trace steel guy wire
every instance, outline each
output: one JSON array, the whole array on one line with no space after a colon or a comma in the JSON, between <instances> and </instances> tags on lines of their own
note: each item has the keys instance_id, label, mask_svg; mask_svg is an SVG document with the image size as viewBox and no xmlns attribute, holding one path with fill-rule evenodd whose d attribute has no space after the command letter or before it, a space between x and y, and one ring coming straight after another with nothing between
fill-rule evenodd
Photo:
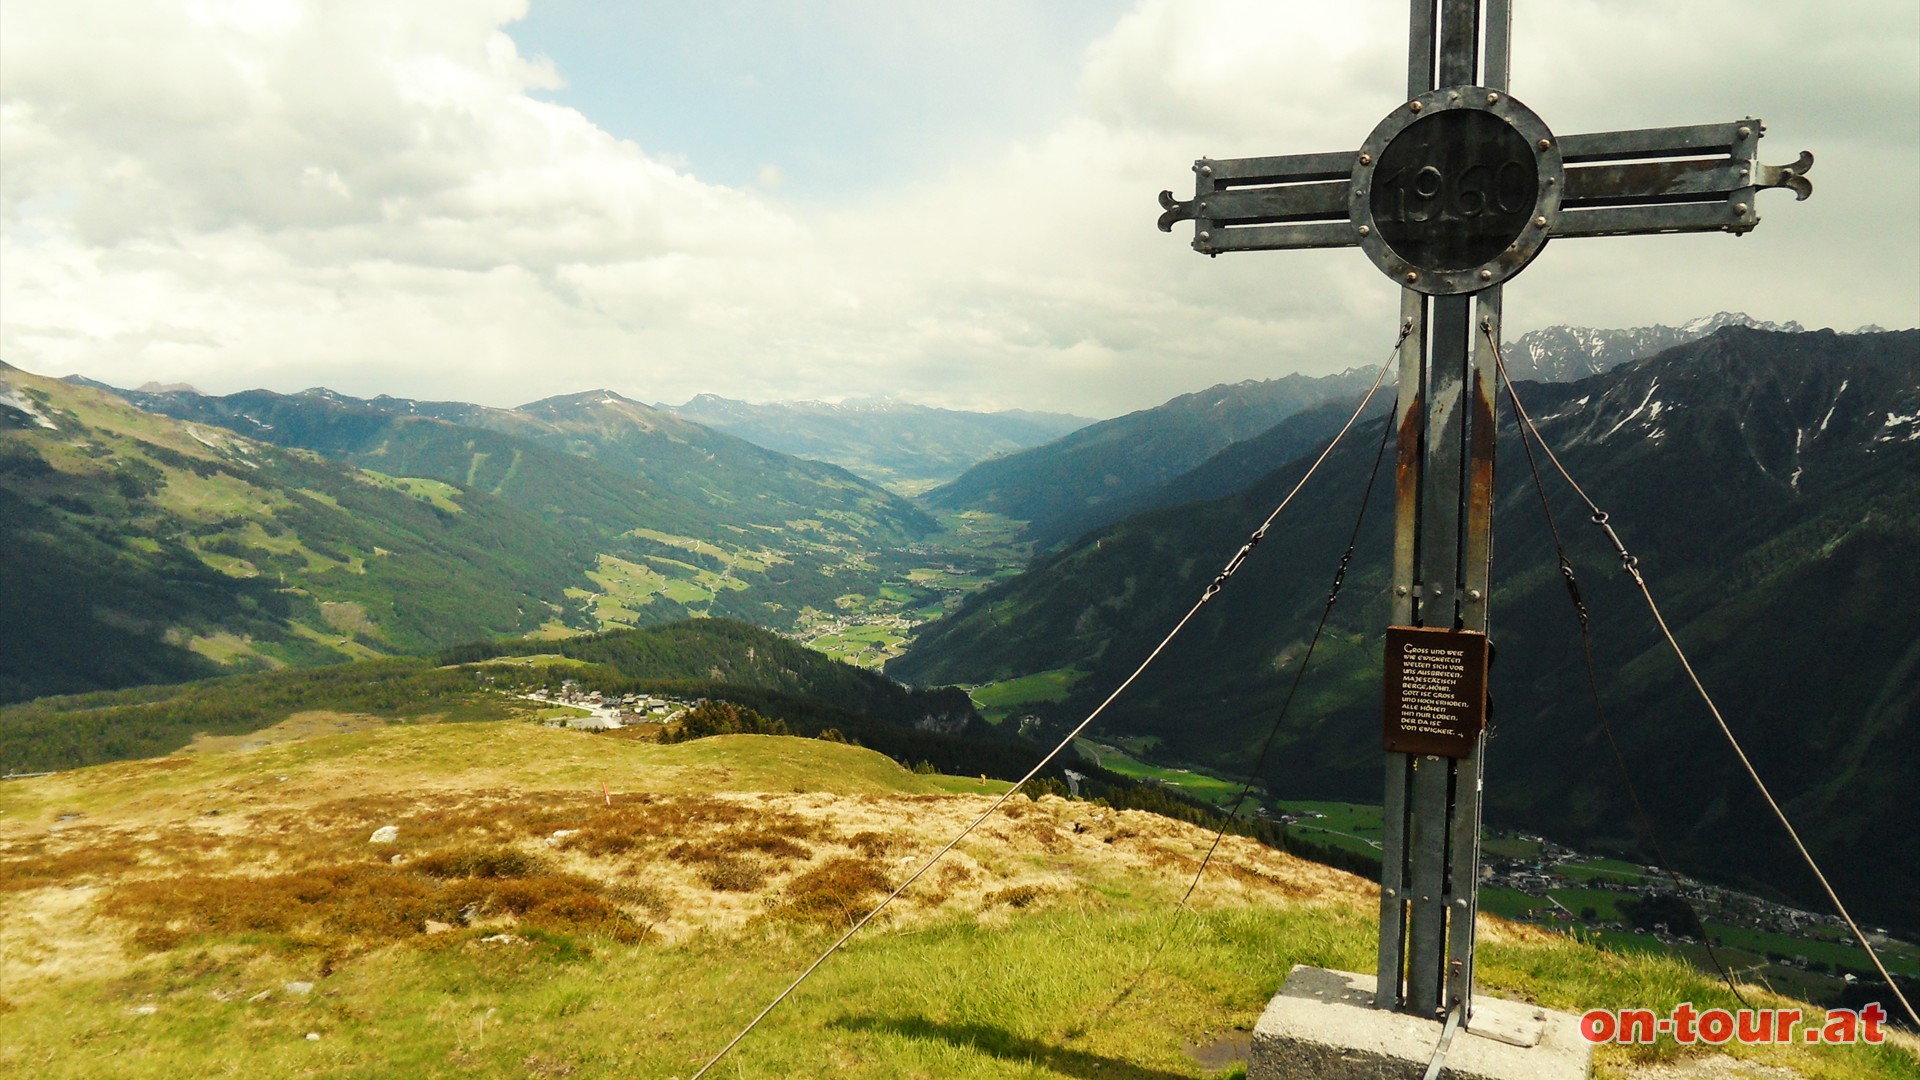
<instances>
[{"instance_id":1,"label":"steel guy wire","mask_svg":"<svg viewBox=\"0 0 1920 1080\"><path fill-rule=\"evenodd\" d=\"M1594 710L1635 814L1639 829L1696 925L1700 926L1704 945L1711 962L1743 1007L1751 1007L1712 943L1698 911L1686 894L1679 876L1658 839L1630 773L1602 701L1593 652L1590 614L1562 539L1527 430L1520 422L1521 408L1496 341L1492 350L1500 378L1515 412L1516 429L1555 550L1557 563L1577 620L1587 681ZM1481 331L1492 341L1493 331L1491 320L1482 320Z\"/></svg>"},{"instance_id":2,"label":"steel guy wire","mask_svg":"<svg viewBox=\"0 0 1920 1080\"><path fill-rule=\"evenodd\" d=\"M1614 548L1623 569L1635 583L1662 634L1745 771L1834 906L1914 1024L1920 1027L1920 1015L1894 980L1866 935L1862 932L1746 754L1667 623L1640 570L1637 558L1630 554L1610 522L1609 517L1578 484L1548 444L1520 402L1509 379L1506 384L1517 415L1552 464L1589 510L1592 522L1603 531ZM1504 378L1505 370L1497 342L1490 330L1483 326Z\"/></svg>"},{"instance_id":3,"label":"steel guy wire","mask_svg":"<svg viewBox=\"0 0 1920 1080\"><path fill-rule=\"evenodd\" d=\"M1404 321L1393 347L1375 379L1353 413L1287 495L1205 589L1200 597L1128 677L1036 764L913 873L840 936L689 1079L700 1080L837 951L984 822L1080 736L1152 664L1206 604L1218 595L1227 580L1242 566L1253 549L1359 419L1385 379L1400 348L1412 331L1412 322Z\"/></svg>"},{"instance_id":4,"label":"steel guy wire","mask_svg":"<svg viewBox=\"0 0 1920 1080\"><path fill-rule=\"evenodd\" d=\"M1122 992L1078 1033L1084 1034L1103 1023L1113 1010L1136 991L1170 944L1193 895L1232 822L1236 820L1255 782L1261 773L1278 733L1285 721L1326 628L1331 613L1340 595L1354 555L1387 446L1396 428L1392 418L1397 412L1397 407L1390 410L1347 545L1339 561L1320 616L1289 689L1233 804L1227 811L1187 888L1176 905L1172 922L1145 964Z\"/></svg>"}]
</instances>

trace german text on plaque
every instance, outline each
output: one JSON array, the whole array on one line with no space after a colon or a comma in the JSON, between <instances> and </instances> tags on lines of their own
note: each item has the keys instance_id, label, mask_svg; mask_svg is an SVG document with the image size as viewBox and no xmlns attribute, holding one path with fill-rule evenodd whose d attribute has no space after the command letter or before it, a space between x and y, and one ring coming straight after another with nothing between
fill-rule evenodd
<instances>
[{"instance_id":1,"label":"german text on plaque","mask_svg":"<svg viewBox=\"0 0 1920 1080\"><path fill-rule=\"evenodd\" d=\"M1387 629L1385 665L1386 672L1383 742L1387 751L1458 758L1468 756L1485 724L1488 638L1479 632L1393 626Z\"/></svg>"}]
</instances>

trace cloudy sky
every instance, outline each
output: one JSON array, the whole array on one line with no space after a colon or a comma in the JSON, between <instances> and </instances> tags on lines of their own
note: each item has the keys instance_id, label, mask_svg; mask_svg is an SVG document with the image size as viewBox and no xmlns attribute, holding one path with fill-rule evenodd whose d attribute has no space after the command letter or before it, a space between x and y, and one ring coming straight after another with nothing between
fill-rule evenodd
<instances>
[{"instance_id":1,"label":"cloudy sky","mask_svg":"<svg viewBox=\"0 0 1920 1080\"><path fill-rule=\"evenodd\" d=\"M522 0L9 0L0 6L0 359L42 374L82 373L122 385L185 380L205 390L329 388L506 405L594 387L671 403L703 391L756 400L891 395L960 408L1026 407L1108 416L1214 383L1377 364L1390 342L1396 290L1355 249L1203 258L1153 227L1158 189L1191 190L1191 159L1350 149L1398 102L1404 85L1405 3L1394 0L979 0L964 4L878 0L633 2ZM1514 92L1560 133L1764 117L1766 162L1816 152L1813 200L1765 192L1755 234L1561 241L1508 289L1509 334L1556 323L1602 326L1674 323L1722 309L1834 328L1920 324L1920 6L1911 1L1537 0L1516 5Z\"/></svg>"}]
</instances>

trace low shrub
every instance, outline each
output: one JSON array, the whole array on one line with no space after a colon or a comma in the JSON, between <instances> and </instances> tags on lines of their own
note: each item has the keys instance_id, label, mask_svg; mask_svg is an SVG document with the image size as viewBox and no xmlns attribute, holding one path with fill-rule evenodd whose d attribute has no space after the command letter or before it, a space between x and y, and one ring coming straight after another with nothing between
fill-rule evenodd
<instances>
[{"instance_id":1,"label":"low shrub","mask_svg":"<svg viewBox=\"0 0 1920 1080\"><path fill-rule=\"evenodd\" d=\"M13 845L0 858L0 891L21 891L55 885L71 884L82 877L122 872L138 865L138 845L117 836L103 835L80 838L70 836L62 839L71 846L56 852L45 851L45 841L35 840Z\"/></svg>"},{"instance_id":2,"label":"low shrub","mask_svg":"<svg viewBox=\"0 0 1920 1080\"><path fill-rule=\"evenodd\" d=\"M504 857L513 852L453 852L426 856L407 866L353 863L318 867L265 877L188 875L128 882L116 887L103 902L103 911L134 923L134 943L150 951L162 951L196 938L254 934L281 950L349 950L423 938L426 920L454 923L493 916L562 933L598 933L626 943L644 940L651 932L591 878L540 871L537 862ZM420 864L429 862L439 873L427 873Z\"/></svg>"},{"instance_id":3,"label":"low shrub","mask_svg":"<svg viewBox=\"0 0 1920 1080\"><path fill-rule=\"evenodd\" d=\"M756 862L729 856L720 856L706 862L700 871L700 879L711 890L725 892L754 892L763 885L767 876L767 870Z\"/></svg>"},{"instance_id":4,"label":"low shrub","mask_svg":"<svg viewBox=\"0 0 1920 1080\"><path fill-rule=\"evenodd\" d=\"M490 848L468 847L434 852L415 859L412 865L414 869L436 878L526 878L543 872L544 864L537 856L511 848Z\"/></svg>"},{"instance_id":5,"label":"low shrub","mask_svg":"<svg viewBox=\"0 0 1920 1080\"><path fill-rule=\"evenodd\" d=\"M884 873L869 860L842 856L833 858L793 879L783 891L781 901L775 908L776 915L801 921L849 924L864 915L872 898L894 888Z\"/></svg>"},{"instance_id":6,"label":"low shrub","mask_svg":"<svg viewBox=\"0 0 1920 1080\"><path fill-rule=\"evenodd\" d=\"M1028 884L1010 887L993 892L986 897L986 906L1003 904L1014 908L1026 908L1050 894L1053 890L1034 884Z\"/></svg>"}]
</instances>

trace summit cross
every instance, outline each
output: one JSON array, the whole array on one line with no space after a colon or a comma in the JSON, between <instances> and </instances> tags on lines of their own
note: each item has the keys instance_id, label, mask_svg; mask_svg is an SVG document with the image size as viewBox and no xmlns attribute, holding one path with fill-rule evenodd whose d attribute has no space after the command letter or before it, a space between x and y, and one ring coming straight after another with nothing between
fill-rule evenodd
<instances>
[{"instance_id":1,"label":"summit cross","mask_svg":"<svg viewBox=\"0 0 1920 1080\"><path fill-rule=\"evenodd\" d=\"M1550 239L1714 231L1743 235L1759 223L1755 197L1763 188L1786 188L1807 199L1810 153L1788 166L1762 166L1756 149L1765 129L1759 120L1560 136L1508 92L1512 0L1412 0L1407 96L1354 151L1194 162L1195 195L1184 202L1162 191L1160 229L1193 220L1195 250L1210 256L1242 251L1356 246L1401 287L1396 513L1388 685L1383 734L1386 762L1377 1006L1471 1024L1485 716L1497 343L1501 327L1502 284L1525 268Z\"/></svg>"}]
</instances>

